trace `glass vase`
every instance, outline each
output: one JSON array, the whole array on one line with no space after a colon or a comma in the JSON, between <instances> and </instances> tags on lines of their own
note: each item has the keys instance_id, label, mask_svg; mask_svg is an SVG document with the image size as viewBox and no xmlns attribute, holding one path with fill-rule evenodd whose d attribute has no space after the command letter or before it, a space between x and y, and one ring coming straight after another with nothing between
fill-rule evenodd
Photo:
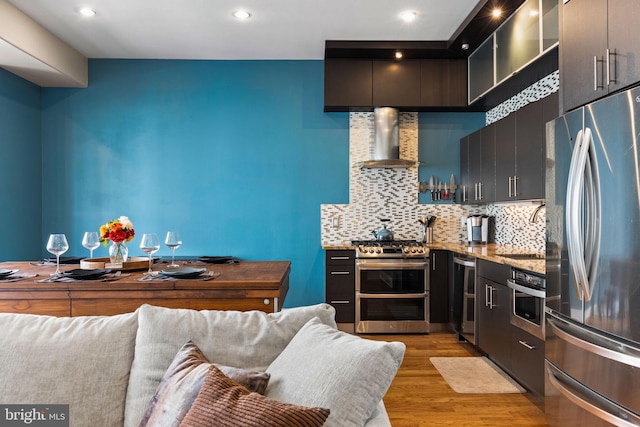
<instances>
[{"instance_id":1,"label":"glass vase","mask_svg":"<svg viewBox=\"0 0 640 427\"><path fill-rule=\"evenodd\" d=\"M123 263L127 261L128 257L128 249L124 241L122 242L112 242L109 248L109 256L111 264L120 265L121 267Z\"/></svg>"}]
</instances>

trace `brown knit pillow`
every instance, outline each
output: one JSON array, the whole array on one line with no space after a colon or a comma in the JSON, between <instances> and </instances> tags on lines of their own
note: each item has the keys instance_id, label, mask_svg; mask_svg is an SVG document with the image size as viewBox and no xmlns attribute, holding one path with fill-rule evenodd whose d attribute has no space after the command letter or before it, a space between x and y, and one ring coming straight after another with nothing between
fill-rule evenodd
<instances>
[{"instance_id":1,"label":"brown knit pillow","mask_svg":"<svg viewBox=\"0 0 640 427\"><path fill-rule=\"evenodd\" d=\"M211 366L198 396L179 427L281 427L286 426L309 427L317 427L322 426L329 415L329 409L313 407L305 407L277 401L249 391L226 376L216 366Z\"/></svg>"},{"instance_id":2,"label":"brown knit pillow","mask_svg":"<svg viewBox=\"0 0 640 427\"><path fill-rule=\"evenodd\" d=\"M195 400L208 373L208 368L212 365L203 353L192 341L188 341L178 352L173 361L165 373L138 427L154 426L171 427L177 427L184 417ZM215 365L225 374L240 384L257 393L264 393L271 375L263 372L255 372L227 366Z\"/></svg>"}]
</instances>

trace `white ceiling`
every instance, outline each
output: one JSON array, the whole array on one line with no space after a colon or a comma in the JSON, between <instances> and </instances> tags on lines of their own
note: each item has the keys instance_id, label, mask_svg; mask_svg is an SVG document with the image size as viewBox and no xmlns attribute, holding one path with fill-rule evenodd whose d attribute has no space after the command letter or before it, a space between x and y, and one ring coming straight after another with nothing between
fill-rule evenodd
<instances>
[{"instance_id":1,"label":"white ceiling","mask_svg":"<svg viewBox=\"0 0 640 427\"><path fill-rule=\"evenodd\" d=\"M419 41L448 41L466 18L482 0L189 0L8 0L13 5L88 58L202 59L324 59L324 40ZM419 13L414 23L408 24L399 19L398 14L405 10L414 10ZM232 11L243 8L253 13L249 20L241 22L232 17ZM84 5L96 10L96 16L89 18L82 17L78 12Z\"/></svg>"}]
</instances>

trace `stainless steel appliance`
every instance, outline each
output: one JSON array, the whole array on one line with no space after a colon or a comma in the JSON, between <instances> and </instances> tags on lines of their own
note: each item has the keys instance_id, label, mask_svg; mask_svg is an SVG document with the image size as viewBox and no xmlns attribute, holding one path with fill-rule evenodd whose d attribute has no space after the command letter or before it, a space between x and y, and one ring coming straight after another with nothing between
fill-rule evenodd
<instances>
[{"instance_id":1,"label":"stainless steel appliance","mask_svg":"<svg viewBox=\"0 0 640 427\"><path fill-rule=\"evenodd\" d=\"M512 277L506 282L511 291L510 308L510 323L519 328L542 340L545 339L544 329L545 325L544 318L545 294L545 277L529 272L512 267Z\"/></svg>"},{"instance_id":2,"label":"stainless steel appliance","mask_svg":"<svg viewBox=\"0 0 640 427\"><path fill-rule=\"evenodd\" d=\"M467 219L467 239L469 243L474 244L484 244L488 243L489 229L489 218L485 215L470 215Z\"/></svg>"},{"instance_id":3,"label":"stainless steel appliance","mask_svg":"<svg viewBox=\"0 0 640 427\"><path fill-rule=\"evenodd\" d=\"M450 317L452 321L452 330L458 334L459 338L463 338L472 344L477 345L477 325L475 321L476 311L475 264L475 258L456 254L453 258L453 263L454 267L452 285L450 293Z\"/></svg>"},{"instance_id":4,"label":"stainless steel appliance","mask_svg":"<svg viewBox=\"0 0 640 427\"><path fill-rule=\"evenodd\" d=\"M640 128L640 87L611 96L571 112L547 124L546 216L547 220L546 329L546 392L545 405L549 422L558 426L640 425L640 279L640 147L638 139Z\"/></svg>"},{"instance_id":5,"label":"stainless steel appliance","mask_svg":"<svg viewBox=\"0 0 640 427\"><path fill-rule=\"evenodd\" d=\"M429 332L429 262L426 249L422 244L415 241L353 241L356 251L356 333L422 333Z\"/></svg>"}]
</instances>

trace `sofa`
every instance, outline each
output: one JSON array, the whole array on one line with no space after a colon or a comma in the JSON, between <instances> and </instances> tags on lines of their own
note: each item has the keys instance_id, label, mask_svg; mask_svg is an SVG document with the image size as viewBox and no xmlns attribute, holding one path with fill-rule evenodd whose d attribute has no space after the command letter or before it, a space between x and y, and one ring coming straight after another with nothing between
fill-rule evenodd
<instances>
[{"instance_id":1,"label":"sofa","mask_svg":"<svg viewBox=\"0 0 640 427\"><path fill-rule=\"evenodd\" d=\"M226 417L243 417L267 420L288 413L316 420L306 425L379 427L391 425L382 400L404 357L404 343L368 340L336 330L335 309L327 304L285 309L277 313L175 309L143 305L135 312L112 316L91 316L68 318L23 314L0 313L0 405L28 405L68 405L68 423L74 427L98 426L249 425ZM218 403L229 400L232 395L232 406L218 408ZM245 416L238 412L236 406L245 411ZM270 425L288 424L284 420Z\"/></svg>"}]
</instances>

